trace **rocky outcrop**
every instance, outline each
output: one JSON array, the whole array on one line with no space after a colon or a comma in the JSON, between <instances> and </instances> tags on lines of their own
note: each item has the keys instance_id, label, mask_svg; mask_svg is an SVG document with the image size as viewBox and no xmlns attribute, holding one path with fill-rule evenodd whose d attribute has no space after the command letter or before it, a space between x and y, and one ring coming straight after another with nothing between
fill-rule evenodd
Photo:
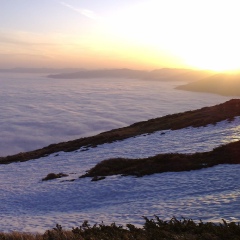
<instances>
[{"instance_id":1,"label":"rocky outcrop","mask_svg":"<svg viewBox=\"0 0 240 240\"><path fill-rule=\"evenodd\" d=\"M68 175L63 173L57 173L59 174L53 173L49 173L46 177L42 179L42 181L46 181L55 179L65 177L69 176Z\"/></svg>"}]
</instances>

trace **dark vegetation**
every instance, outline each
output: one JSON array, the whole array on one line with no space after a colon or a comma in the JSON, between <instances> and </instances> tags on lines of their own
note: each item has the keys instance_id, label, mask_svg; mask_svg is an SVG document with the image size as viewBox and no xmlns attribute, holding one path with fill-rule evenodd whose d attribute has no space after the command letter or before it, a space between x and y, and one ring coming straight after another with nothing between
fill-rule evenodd
<instances>
[{"instance_id":1,"label":"dark vegetation","mask_svg":"<svg viewBox=\"0 0 240 240\"><path fill-rule=\"evenodd\" d=\"M55 228L47 231L43 234L31 234L14 232L12 233L0 233L0 240L240 240L240 224L232 222L228 223L222 219L222 223L216 224L209 222L205 223L201 221L197 223L190 219L184 219L179 220L173 217L170 221L164 221L155 216L154 220L144 217L145 223L141 229L131 224L127 224L126 227L119 226L114 223L110 225L98 224L92 226L86 221L79 227L74 228L71 230L63 230L62 226L57 224Z\"/></svg>"},{"instance_id":2,"label":"dark vegetation","mask_svg":"<svg viewBox=\"0 0 240 240\"><path fill-rule=\"evenodd\" d=\"M46 177L42 179L42 181L46 181L51 180L58 178L60 178L68 176L67 174L61 173L55 174L57 173L49 173Z\"/></svg>"},{"instance_id":3,"label":"dark vegetation","mask_svg":"<svg viewBox=\"0 0 240 240\"><path fill-rule=\"evenodd\" d=\"M196 127L205 126L209 124L215 124L220 121L227 120L232 121L236 116L240 116L240 99L234 99L221 104L210 107L205 107L201 109L168 115L146 121L135 123L129 126L101 133L97 135L90 137L81 138L76 140L54 144L48 146L41 149L36 150L5 157L0 157L0 164L6 164L14 162L31 160L46 156L53 153L63 151L68 152L77 150L82 147L94 147L101 144L114 142L115 141L122 140L139 135L147 133L152 133L156 131L170 129L175 130L192 126L192 127Z\"/></svg>"},{"instance_id":4,"label":"dark vegetation","mask_svg":"<svg viewBox=\"0 0 240 240\"><path fill-rule=\"evenodd\" d=\"M190 154L177 154L179 153L171 154L160 154L155 156L142 159L130 159L118 158L105 160L99 163L80 178L87 177L110 176L120 174L124 176L130 175L139 177L156 173L169 172L169 171L174 172L194 170L210 167L220 164L240 164L240 141L232 143L215 148L213 151L200 153Z\"/></svg>"}]
</instances>

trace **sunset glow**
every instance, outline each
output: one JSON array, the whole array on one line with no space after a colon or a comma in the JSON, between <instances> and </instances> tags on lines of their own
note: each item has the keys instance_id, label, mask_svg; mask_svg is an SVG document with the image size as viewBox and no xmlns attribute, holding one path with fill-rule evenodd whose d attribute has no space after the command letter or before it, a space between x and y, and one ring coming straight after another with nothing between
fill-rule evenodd
<instances>
[{"instance_id":1,"label":"sunset glow","mask_svg":"<svg viewBox=\"0 0 240 240\"><path fill-rule=\"evenodd\" d=\"M103 0L97 3L91 3L87 1L65 0L44 0L37 3L30 0L14 2L4 0L2 4L0 22L0 68L9 67L47 67L85 67L89 68L108 67L123 67L149 69L165 67L185 67L220 71L240 69L240 49L239 45L240 37L238 26L240 19L238 12L239 0L208 0L197 1L185 0L181 1L173 0L166 1L154 0L149 1L143 0L122 1L118 3L114 3Z\"/></svg>"}]
</instances>

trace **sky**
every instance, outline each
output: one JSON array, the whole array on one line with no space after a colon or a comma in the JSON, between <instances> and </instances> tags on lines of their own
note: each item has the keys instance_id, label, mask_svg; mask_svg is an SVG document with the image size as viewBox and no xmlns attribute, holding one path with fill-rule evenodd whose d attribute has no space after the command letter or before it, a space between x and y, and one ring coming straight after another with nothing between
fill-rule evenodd
<instances>
[{"instance_id":1,"label":"sky","mask_svg":"<svg viewBox=\"0 0 240 240\"><path fill-rule=\"evenodd\" d=\"M0 0L0 68L25 67L53 67L106 68L112 68L125 67L139 69L152 69L165 67L209 69L219 71L240 69L240 34L238 28L240 17L238 11L240 4L239 0L123 0L119 1L101 0L4 0Z\"/></svg>"}]
</instances>

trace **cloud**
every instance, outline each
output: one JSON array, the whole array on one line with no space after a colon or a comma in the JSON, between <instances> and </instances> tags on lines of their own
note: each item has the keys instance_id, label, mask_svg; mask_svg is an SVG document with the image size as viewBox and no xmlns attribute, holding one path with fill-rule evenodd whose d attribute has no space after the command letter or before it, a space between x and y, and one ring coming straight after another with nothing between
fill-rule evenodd
<instances>
[{"instance_id":1,"label":"cloud","mask_svg":"<svg viewBox=\"0 0 240 240\"><path fill-rule=\"evenodd\" d=\"M71 5L64 2L61 2L62 5L74 11L75 11L88 18L95 20L97 19L97 15L92 11L87 9L79 8L77 8Z\"/></svg>"}]
</instances>

